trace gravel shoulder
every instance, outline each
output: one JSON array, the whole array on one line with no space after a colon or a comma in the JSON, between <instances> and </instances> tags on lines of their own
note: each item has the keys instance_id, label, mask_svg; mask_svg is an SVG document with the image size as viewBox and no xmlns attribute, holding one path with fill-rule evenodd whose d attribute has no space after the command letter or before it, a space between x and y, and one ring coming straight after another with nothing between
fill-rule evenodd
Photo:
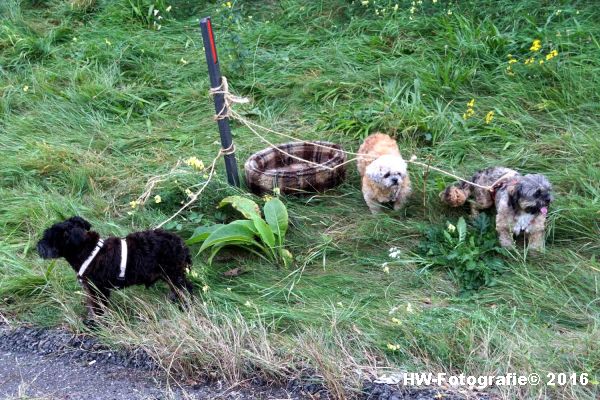
<instances>
[{"instance_id":1,"label":"gravel shoulder","mask_svg":"<svg viewBox=\"0 0 600 400\"><path fill-rule=\"evenodd\" d=\"M107 347L90 336L73 334L62 330L36 328L24 326L14 327L0 324L0 399L31 399L76 400L80 399L111 400L214 399L293 399L312 398L325 399L329 397L322 385L294 380L285 387L268 387L257 381L246 382L242 385L230 387L219 381L194 385L180 385L172 380L167 380L150 357L142 351L115 350ZM493 398L485 393L462 393L432 388L408 388L395 385L365 383L362 398L372 400L453 400L472 399L487 400Z\"/></svg>"}]
</instances>

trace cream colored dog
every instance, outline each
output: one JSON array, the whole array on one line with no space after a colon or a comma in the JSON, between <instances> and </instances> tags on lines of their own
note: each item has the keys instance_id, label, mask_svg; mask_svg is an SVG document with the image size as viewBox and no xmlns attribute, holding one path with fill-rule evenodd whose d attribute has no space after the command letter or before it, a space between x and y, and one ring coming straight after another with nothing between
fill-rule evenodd
<instances>
[{"instance_id":1,"label":"cream colored dog","mask_svg":"<svg viewBox=\"0 0 600 400\"><path fill-rule=\"evenodd\" d=\"M374 214L382 210L382 203L393 202L394 211L400 209L411 194L411 186L409 177L407 173L407 165L400 153L396 141L386 134L376 133L367 137L357 152L361 155L357 161L358 170L362 180L362 190L364 198L370 210Z\"/></svg>"}]
</instances>

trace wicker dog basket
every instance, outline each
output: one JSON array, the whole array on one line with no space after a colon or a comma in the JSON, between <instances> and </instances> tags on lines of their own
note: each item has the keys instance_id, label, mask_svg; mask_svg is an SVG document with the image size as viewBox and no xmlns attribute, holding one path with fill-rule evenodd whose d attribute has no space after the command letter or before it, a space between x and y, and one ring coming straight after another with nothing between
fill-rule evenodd
<instances>
[{"instance_id":1,"label":"wicker dog basket","mask_svg":"<svg viewBox=\"0 0 600 400\"><path fill-rule=\"evenodd\" d=\"M346 160L346 156L339 145L327 142L317 141L313 142L293 142L279 145L275 148L268 148L252 155L245 163L245 169L246 183L252 192L259 195L271 191L275 188L279 188L282 193L290 194L308 192L321 192L340 184L345 178L346 168L343 164ZM282 152L288 153L299 158L323 165L333 169L323 168L310 163L303 162L287 155ZM327 148L318 146L314 144L331 147Z\"/></svg>"}]
</instances>

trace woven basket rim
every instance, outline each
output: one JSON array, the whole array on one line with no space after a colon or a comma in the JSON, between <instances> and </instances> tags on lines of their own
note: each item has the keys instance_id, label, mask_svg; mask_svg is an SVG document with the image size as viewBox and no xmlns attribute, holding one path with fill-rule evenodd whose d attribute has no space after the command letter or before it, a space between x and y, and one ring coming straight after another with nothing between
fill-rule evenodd
<instances>
[{"instance_id":1,"label":"woven basket rim","mask_svg":"<svg viewBox=\"0 0 600 400\"><path fill-rule=\"evenodd\" d=\"M277 149L273 147L269 147L253 154L248 158L244 166L245 170L256 172L265 176L273 177L292 176L298 176L311 175L322 172L329 171L329 169L313 165L308 165L303 169L299 171L292 171L270 172L255 167L252 162L257 158L271 152L277 151ZM293 148L307 145L316 144L329 147L339 151L330 150L334 155L321 164L326 167L331 167L343 163L345 160L345 154L339 144L323 141L298 141L296 142L290 142L276 145L275 147L290 146L285 150L293 154Z\"/></svg>"}]
</instances>

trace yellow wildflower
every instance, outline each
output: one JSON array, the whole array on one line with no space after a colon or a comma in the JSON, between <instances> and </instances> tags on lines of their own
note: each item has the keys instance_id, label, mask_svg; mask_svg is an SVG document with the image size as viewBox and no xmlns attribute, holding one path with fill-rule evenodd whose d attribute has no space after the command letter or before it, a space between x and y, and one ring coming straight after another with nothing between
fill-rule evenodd
<instances>
[{"instance_id":1,"label":"yellow wildflower","mask_svg":"<svg viewBox=\"0 0 600 400\"><path fill-rule=\"evenodd\" d=\"M556 50L552 50L551 52L546 55L546 60L550 60L555 57L558 56L558 51Z\"/></svg>"},{"instance_id":2,"label":"yellow wildflower","mask_svg":"<svg viewBox=\"0 0 600 400\"><path fill-rule=\"evenodd\" d=\"M394 317L390 320L394 323L398 325L401 325L402 324L401 320L400 320L397 318Z\"/></svg>"},{"instance_id":3,"label":"yellow wildflower","mask_svg":"<svg viewBox=\"0 0 600 400\"><path fill-rule=\"evenodd\" d=\"M229 1L225 3L225 6L228 8L232 8L232 3Z\"/></svg>"},{"instance_id":4,"label":"yellow wildflower","mask_svg":"<svg viewBox=\"0 0 600 400\"><path fill-rule=\"evenodd\" d=\"M400 347L399 345L388 343L387 346L388 349L392 351L395 351L399 349Z\"/></svg>"},{"instance_id":5,"label":"yellow wildflower","mask_svg":"<svg viewBox=\"0 0 600 400\"><path fill-rule=\"evenodd\" d=\"M517 63L518 61L519 60L513 58L509 60L508 63L511 64Z\"/></svg>"},{"instance_id":6,"label":"yellow wildflower","mask_svg":"<svg viewBox=\"0 0 600 400\"><path fill-rule=\"evenodd\" d=\"M468 108L466 112L463 115L463 119L466 120L473 116L475 114L474 109L470 108Z\"/></svg>"},{"instance_id":7,"label":"yellow wildflower","mask_svg":"<svg viewBox=\"0 0 600 400\"><path fill-rule=\"evenodd\" d=\"M28 92L29 90L29 86L27 85L26 84L23 88L23 92Z\"/></svg>"},{"instance_id":8,"label":"yellow wildflower","mask_svg":"<svg viewBox=\"0 0 600 400\"><path fill-rule=\"evenodd\" d=\"M467 104L467 105L469 108L473 108L475 103L475 99L474 98L470 100Z\"/></svg>"},{"instance_id":9,"label":"yellow wildflower","mask_svg":"<svg viewBox=\"0 0 600 400\"><path fill-rule=\"evenodd\" d=\"M532 45L530 48L530 50L536 52L540 50L542 46L541 44L541 40L537 39L535 40L534 40Z\"/></svg>"},{"instance_id":10,"label":"yellow wildflower","mask_svg":"<svg viewBox=\"0 0 600 400\"><path fill-rule=\"evenodd\" d=\"M113 45L112 44L109 40L105 38L105 44L109 46Z\"/></svg>"},{"instance_id":11,"label":"yellow wildflower","mask_svg":"<svg viewBox=\"0 0 600 400\"><path fill-rule=\"evenodd\" d=\"M139 205L140 203L138 201L134 200L129 203L132 209L136 209Z\"/></svg>"},{"instance_id":12,"label":"yellow wildflower","mask_svg":"<svg viewBox=\"0 0 600 400\"><path fill-rule=\"evenodd\" d=\"M506 69L508 75L510 76L514 76L514 72L513 72L511 67L509 65Z\"/></svg>"},{"instance_id":13,"label":"yellow wildflower","mask_svg":"<svg viewBox=\"0 0 600 400\"><path fill-rule=\"evenodd\" d=\"M157 202L157 204L162 202L161 196L159 195L155 195L154 200L156 204Z\"/></svg>"},{"instance_id":14,"label":"yellow wildflower","mask_svg":"<svg viewBox=\"0 0 600 400\"><path fill-rule=\"evenodd\" d=\"M539 61L540 66L541 65L544 64L544 60L542 59L540 60Z\"/></svg>"},{"instance_id":15,"label":"yellow wildflower","mask_svg":"<svg viewBox=\"0 0 600 400\"><path fill-rule=\"evenodd\" d=\"M185 162L186 164L197 170L202 170L205 168L203 162L196 157L194 157L196 156L188 158Z\"/></svg>"},{"instance_id":16,"label":"yellow wildflower","mask_svg":"<svg viewBox=\"0 0 600 400\"><path fill-rule=\"evenodd\" d=\"M188 64L188 61L186 60L182 57L180 60L180 62L184 65Z\"/></svg>"},{"instance_id":17,"label":"yellow wildflower","mask_svg":"<svg viewBox=\"0 0 600 400\"><path fill-rule=\"evenodd\" d=\"M486 114L485 119L485 123L487 124L491 123L494 117L494 111L490 111Z\"/></svg>"},{"instance_id":18,"label":"yellow wildflower","mask_svg":"<svg viewBox=\"0 0 600 400\"><path fill-rule=\"evenodd\" d=\"M531 57L527 59L526 59L524 63L525 65L529 65L534 63L535 61L535 57Z\"/></svg>"}]
</instances>

